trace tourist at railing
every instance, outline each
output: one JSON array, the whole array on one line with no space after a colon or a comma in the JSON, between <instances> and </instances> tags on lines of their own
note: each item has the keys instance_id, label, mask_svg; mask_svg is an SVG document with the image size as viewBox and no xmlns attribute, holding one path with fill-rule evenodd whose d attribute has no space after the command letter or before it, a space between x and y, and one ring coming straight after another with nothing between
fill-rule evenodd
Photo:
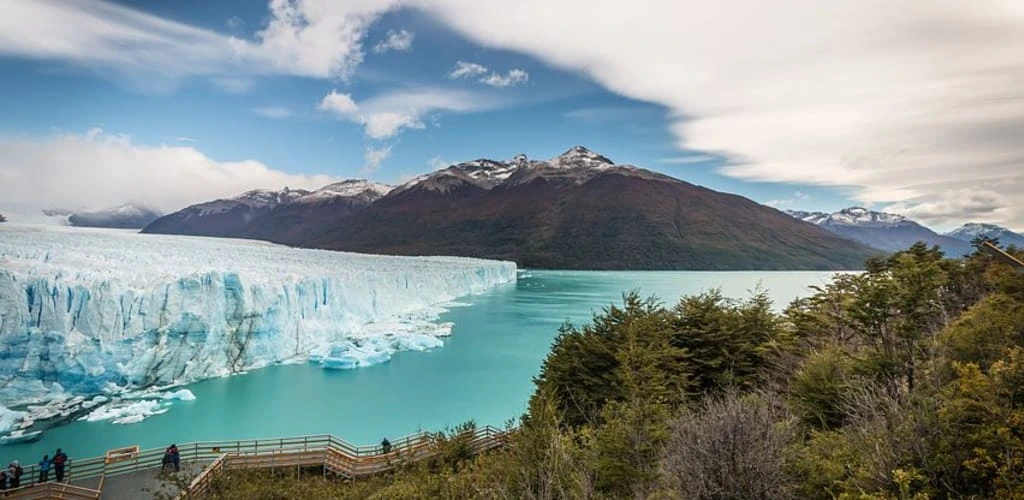
<instances>
[{"instance_id":1,"label":"tourist at railing","mask_svg":"<svg viewBox=\"0 0 1024 500\"><path fill-rule=\"evenodd\" d=\"M175 444L170 445L165 451L165 452L162 464L164 469L168 465L173 465L175 472L180 472L180 454L178 449Z\"/></svg>"},{"instance_id":2,"label":"tourist at railing","mask_svg":"<svg viewBox=\"0 0 1024 500\"><path fill-rule=\"evenodd\" d=\"M38 464L39 476L39 483L44 483L48 481L49 472L51 467L51 462L48 455L44 455L42 459Z\"/></svg>"},{"instance_id":3,"label":"tourist at railing","mask_svg":"<svg viewBox=\"0 0 1024 500\"><path fill-rule=\"evenodd\" d=\"M381 445L382 453L387 454L391 452L392 446L388 439L386 437L382 440Z\"/></svg>"},{"instance_id":4,"label":"tourist at railing","mask_svg":"<svg viewBox=\"0 0 1024 500\"><path fill-rule=\"evenodd\" d=\"M56 482L64 482L65 466L68 459L67 455L59 447L55 453L52 462L56 477Z\"/></svg>"},{"instance_id":5,"label":"tourist at railing","mask_svg":"<svg viewBox=\"0 0 1024 500\"><path fill-rule=\"evenodd\" d=\"M8 471L8 476L11 488L18 488L20 485L20 478L23 473L23 469L18 460L14 460L9 466Z\"/></svg>"},{"instance_id":6,"label":"tourist at railing","mask_svg":"<svg viewBox=\"0 0 1024 500\"><path fill-rule=\"evenodd\" d=\"M8 484L9 480L8 475L6 470L2 470L4 471L0 471L0 491L8 489Z\"/></svg>"}]
</instances>

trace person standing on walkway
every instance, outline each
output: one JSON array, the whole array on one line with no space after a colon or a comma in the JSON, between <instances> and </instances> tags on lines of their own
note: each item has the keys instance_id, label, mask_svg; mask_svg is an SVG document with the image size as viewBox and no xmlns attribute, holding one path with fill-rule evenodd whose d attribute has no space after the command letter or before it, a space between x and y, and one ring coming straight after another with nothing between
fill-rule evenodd
<instances>
[{"instance_id":1,"label":"person standing on walkway","mask_svg":"<svg viewBox=\"0 0 1024 500\"><path fill-rule=\"evenodd\" d=\"M56 482L63 482L64 478L65 465L68 459L66 454L62 450L58 448L56 452L52 461L56 477Z\"/></svg>"},{"instance_id":2,"label":"person standing on walkway","mask_svg":"<svg viewBox=\"0 0 1024 500\"><path fill-rule=\"evenodd\" d=\"M0 471L0 491L5 490L7 489L8 485L8 475L6 471Z\"/></svg>"},{"instance_id":3,"label":"person standing on walkway","mask_svg":"<svg viewBox=\"0 0 1024 500\"><path fill-rule=\"evenodd\" d=\"M51 467L51 462L48 455L44 455L43 459L38 463L39 475L39 483L44 483L48 481L49 472Z\"/></svg>"},{"instance_id":4,"label":"person standing on walkway","mask_svg":"<svg viewBox=\"0 0 1024 500\"><path fill-rule=\"evenodd\" d=\"M169 447L168 447L165 453L169 458L174 467L175 472L180 472L180 454L176 444L173 444Z\"/></svg>"},{"instance_id":5,"label":"person standing on walkway","mask_svg":"<svg viewBox=\"0 0 1024 500\"><path fill-rule=\"evenodd\" d=\"M383 453L383 454L387 454L391 452L392 446L388 439L385 437L382 441L381 445Z\"/></svg>"},{"instance_id":6,"label":"person standing on walkway","mask_svg":"<svg viewBox=\"0 0 1024 500\"><path fill-rule=\"evenodd\" d=\"M20 478L23 472L22 468L17 460L15 460L10 464L8 473L10 477L11 488L14 489L18 488L20 485Z\"/></svg>"}]
</instances>

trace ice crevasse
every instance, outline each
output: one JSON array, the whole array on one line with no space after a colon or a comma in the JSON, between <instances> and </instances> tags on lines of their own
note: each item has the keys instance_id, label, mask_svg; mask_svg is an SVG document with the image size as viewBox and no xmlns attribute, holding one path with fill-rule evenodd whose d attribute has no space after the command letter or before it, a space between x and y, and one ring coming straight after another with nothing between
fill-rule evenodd
<instances>
[{"instance_id":1,"label":"ice crevasse","mask_svg":"<svg viewBox=\"0 0 1024 500\"><path fill-rule=\"evenodd\" d=\"M98 394L112 387L133 388L184 383L231 374L281 362L316 360L330 367L350 367L385 359L394 351L436 347L447 330L435 322L439 304L516 280L515 263L451 257L389 257L292 248L254 241L138 234L124 231L38 226L0 226L0 381L0 404L9 405L42 398L55 391L81 395Z\"/></svg>"}]
</instances>

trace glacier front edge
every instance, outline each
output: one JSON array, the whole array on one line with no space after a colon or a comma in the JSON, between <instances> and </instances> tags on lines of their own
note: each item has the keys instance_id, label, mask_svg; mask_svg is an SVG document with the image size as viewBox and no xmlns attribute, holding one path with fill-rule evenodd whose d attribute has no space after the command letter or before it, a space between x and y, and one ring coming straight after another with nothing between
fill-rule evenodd
<instances>
[{"instance_id":1,"label":"glacier front edge","mask_svg":"<svg viewBox=\"0 0 1024 500\"><path fill-rule=\"evenodd\" d=\"M8 406L45 399L55 393L88 395L122 389L187 383L237 373L281 362L303 361L315 352L328 353L339 345L377 345L382 342L403 349L402 335L444 335L445 328L428 328L420 333L369 325L389 325L462 296L479 293L516 279L515 263L452 257L393 257L291 248L255 241L140 234L125 231L8 224L0 227L0 376L8 382L0 386L0 404ZM418 349L424 342L411 342L408 348Z\"/></svg>"}]
</instances>

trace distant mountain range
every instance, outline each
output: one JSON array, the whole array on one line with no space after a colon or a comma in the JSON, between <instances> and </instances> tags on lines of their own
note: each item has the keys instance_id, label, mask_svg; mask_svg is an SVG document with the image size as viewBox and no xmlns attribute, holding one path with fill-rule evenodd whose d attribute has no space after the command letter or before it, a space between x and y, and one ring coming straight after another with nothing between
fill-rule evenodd
<instances>
[{"instance_id":1,"label":"distant mountain range","mask_svg":"<svg viewBox=\"0 0 1024 500\"><path fill-rule=\"evenodd\" d=\"M161 213L152 209L129 203L116 207L104 210L79 212L71 213L68 217L68 223L74 226L87 227L99 227L129 229L142 229L160 217ZM54 214L54 216L61 215L57 210L44 211L47 215Z\"/></svg>"},{"instance_id":2,"label":"distant mountain range","mask_svg":"<svg viewBox=\"0 0 1024 500\"><path fill-rule=\"evenodd\" d=\"M953 231L945 233L946 236L969 242L977 238L982 238L999 241L1000 245L1007 246L1012 245L1024 249L1024 235L1019 234L1001 226L992 224L976 223L968 223Z\"/></svg>"},{"instance_id":3,"label":"distant mountain range","mask_svg":"<svg viewBox=\"0 0 1024 500\"><path fill-rule=\"evenodd\" d=\"M217 200L190 206L155 221L145 228L143 232L259 239L296 244L304 239L308 233L318 231L330 223L361 210L391 191L390 186L363 180L348 180L328 185L315 191L285 189L281 191L259 190L250 191L234 198Z\"/></svg>"},{"instance_id":4,"label":"distant mountain range","mask_svg":"<svg viewBox=\"0 0 1024 500\"><path fill-rule=\"evenodd\" d=\"M366 181L347 181L317 190L250 191L238 197L197 204L155 220L143 232L257 238L292 245L371 253L407 255L452 255L513 260L525 267L580 269L857 269L875 250L839 237L826 230L740 196L717 192L635 166L621 165L583 147L575 147L552 159L538 162L521 154L508 161L482 159L458 164L416 178L394 188Z\"/></svg>"},{"instance_id":5,"label":"distant mountain range","mask_svg":"<svg viewBox=\"0 0 1024 500\"><path fill-rule=\"evenodd\" d=\"M905 249L917 241L922 241L930 245L939 245L948 256L957 257L971 253L973 249L968 242L942 235L901 215L873 211L860 207L850 207L834 213L790 211L791 215L804 221L816 224L836 234L875 248L891 252Z\"/></svg>"},{"instance_id":6,"label":"distant mountain range","mask_svg":"<svg viewBox=\"0 0 1024 500\"><path fill-rule=\"evenodd\" d=\"M947 256L958 257L974 252L970 243L975 237L996 238L1002 245L1013 244L1019 246L1024 243L1024 237L1000 226L989 224L969 223L953 231L942 235L902 215L874 211L861 207L851 207L833 213L798 211L787 211L790 215L801 220L816 224L836 234L875 248L891 252L905 249L919 240L931 245L938 245Z\"/></svg>"}]
</instances>

